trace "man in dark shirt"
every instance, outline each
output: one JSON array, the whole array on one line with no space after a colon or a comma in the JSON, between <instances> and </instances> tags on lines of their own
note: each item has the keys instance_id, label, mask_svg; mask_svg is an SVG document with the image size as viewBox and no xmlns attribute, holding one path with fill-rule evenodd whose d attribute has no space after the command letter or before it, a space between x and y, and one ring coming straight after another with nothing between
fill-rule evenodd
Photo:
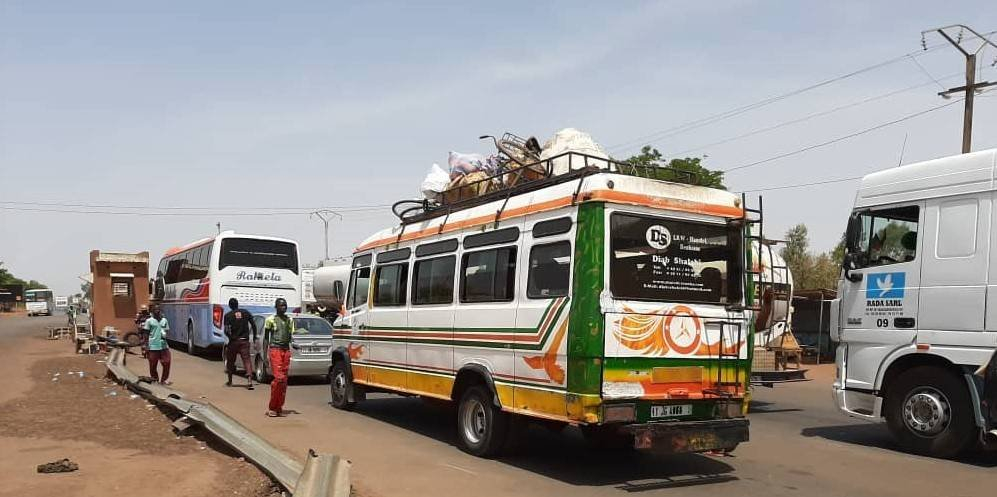
<instances>
[{"instance_id":1,"label":"man in dark shirt","mask_svg":"<svg viewBox=\"0 0 997 497\"><path fill-rule=\"evenodd\" d=\"M232 386L232 377L235 372L235 362L236 356L241 356L248 381L248 389L253 390L252 365L250 357L250 337L255 341L257 333L256 327L250 312L239 308L237 299L230 298L229 303L230 311L224 315L224 331L228 341L225 352L227 379L226 386Z\"/></svg>"}]
</instances>

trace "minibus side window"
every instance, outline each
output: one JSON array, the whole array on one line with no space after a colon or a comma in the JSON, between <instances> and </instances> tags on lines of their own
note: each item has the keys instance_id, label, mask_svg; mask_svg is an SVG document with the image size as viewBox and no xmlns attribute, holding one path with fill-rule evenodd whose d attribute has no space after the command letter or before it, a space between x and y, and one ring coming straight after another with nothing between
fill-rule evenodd
<instances>
[{"instance_id":1,"label":"minibus side window","mask_svg":"<svg viewBox=\"0 0 997 497\"><path fill-rule=\"evenodd\" d=\"M527 297L533 299L541 299L564 296L568 295L570 276L571 246L569 242L563 241L554 243L534 246L530 251Z\"/></svg>"},{"instance_id":2,"label":"minibus side window","mask_svg":"<svg viewBox=\"0 0 997 497\"><path fill-rule=\"evenodd\" d=\"M403 306L406 302L406 288L407 284L408 262L400 264L379 265L376 270L377 277L376 278L373 299L374 306Z\"/></svg>"},{"instance_id":3,"label":"minibus side window","mask_svg":"<svg viewBox=\"0 0 997 497\"><path fill-rule=\"evenodd\" d=\"M453 300L454 281L456 260L455 256L451 255L432 259L417 260L414 265L412 305L443 304L450 304Z\"/></svg>"},{"instance_id":4,"label":"minibus side window","mask_svg":"<svg viewBox=\"0 0 997 497\"><path fill-rule=\"evenodd\" d=\"M516 246L507 246L464 254L462 260L461 282L460 289L460 301L465 303L498 302L512 301L514 296L516 265Z\"/></svg>"},{"instance_id":5,"label":"minibus side window","mask_svg":"<svg viewBox=\"0 0 997 497\"><path fill-rule=\"evenodd\" d=\"M860 214L861 231L859 241L859 252L855 262L857 268L881 266L913 261L916 257L919 211L918 206L904 206L894 208L864 212Z\"/></svg>"},{"instance_id":6,"label":"minibus side window","mask_svg":"<svg viewBox=\"0 0 997 497\"><path fill-rule=\"evenodd\" d=\"M352 270L351 275L349 293L349 297L347 303L347 308L351 309L367 303L367 297L370 280L370 267L362 267Z\"/></svg>"}]
</instances>

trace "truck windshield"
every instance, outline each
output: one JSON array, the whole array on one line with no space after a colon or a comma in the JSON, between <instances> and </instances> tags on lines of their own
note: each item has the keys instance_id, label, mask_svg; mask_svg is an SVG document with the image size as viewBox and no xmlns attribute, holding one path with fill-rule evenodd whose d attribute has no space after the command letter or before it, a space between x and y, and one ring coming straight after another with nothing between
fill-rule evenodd
<instances>
[{"instance_id":1,"label":"truck windshield","mask_svg":"<svg viewBox=\"0 0 997 497\"><path fill-rule=\"evenodd\" d=\"M248 238L224 238L221 243L221 252L219 260L219 269L232 266L274 269L286 269L298 274L298 260L296 246L292 243L280 241Z\"/></svg>"},{"instance_id":2,"label":"truck windshield","mask_svg":"<svg viewBox=\"0 0 997 497\"><path fill-rule=\"evenodd\" d=\"M729 228L722 224L711 224L617 213L611 216L611 240L610 285L613 294L616 299L718 304L731 302L739 294L740 276L729 272L738 265L740 236L732 236Z\"/></svg>"}]
</instances>

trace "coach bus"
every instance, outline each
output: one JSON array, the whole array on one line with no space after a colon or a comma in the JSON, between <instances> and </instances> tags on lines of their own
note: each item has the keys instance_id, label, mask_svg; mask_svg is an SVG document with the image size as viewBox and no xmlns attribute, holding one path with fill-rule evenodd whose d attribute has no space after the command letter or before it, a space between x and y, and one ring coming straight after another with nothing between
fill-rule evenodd
<instances>
[{"instance_id":1,"label":"coach bus","mask_svg":"<svg viewBox=\"0 0 997 497\"><path fill-rule=\"evenodd\" d=\"M53 291L49 289L31 289L24 292L27 312L29 316L33 316L42 315L51 316L54 306L54 300Z\"/></svg>"},{"instance_id":2,"label":"coach bus","mask_svg":"<svg viewBox=\"0 0 997 497\"><path fill-rule=\"evenodd\" d=\"M272 311L276 298L284 298L292 311L299 312L301 299L301 278L297 243L293 240L264 236L240 234L227 230L216 236L199 240L167 251L159 263L154 284L154 302L160 305L170 324L167 340L186 344L189 352L194 353L203 348L218 348L225 343L222 320L230 298L235 297L242 307L253 312Z\"/></svg>"}]
</instances>

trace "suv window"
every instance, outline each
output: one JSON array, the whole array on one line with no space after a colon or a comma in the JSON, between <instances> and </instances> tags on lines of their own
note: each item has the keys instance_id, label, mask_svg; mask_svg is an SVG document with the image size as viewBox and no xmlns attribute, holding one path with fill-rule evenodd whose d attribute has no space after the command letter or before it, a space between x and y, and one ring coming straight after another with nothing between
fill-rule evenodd
<instances>
[{"instance_id":1,"label":"suv window","mask_svg":"<svg viewBox=\"0 0 997 497\"><path fill-rule=\"evenodd\" d=\"M880 266L912 261L916 258L919 212L919 206L904 206L893 208L862 212L858 215L862 226L859 241L859 251L855 263L858 268Z\"/></svg>"}]
</instances>

